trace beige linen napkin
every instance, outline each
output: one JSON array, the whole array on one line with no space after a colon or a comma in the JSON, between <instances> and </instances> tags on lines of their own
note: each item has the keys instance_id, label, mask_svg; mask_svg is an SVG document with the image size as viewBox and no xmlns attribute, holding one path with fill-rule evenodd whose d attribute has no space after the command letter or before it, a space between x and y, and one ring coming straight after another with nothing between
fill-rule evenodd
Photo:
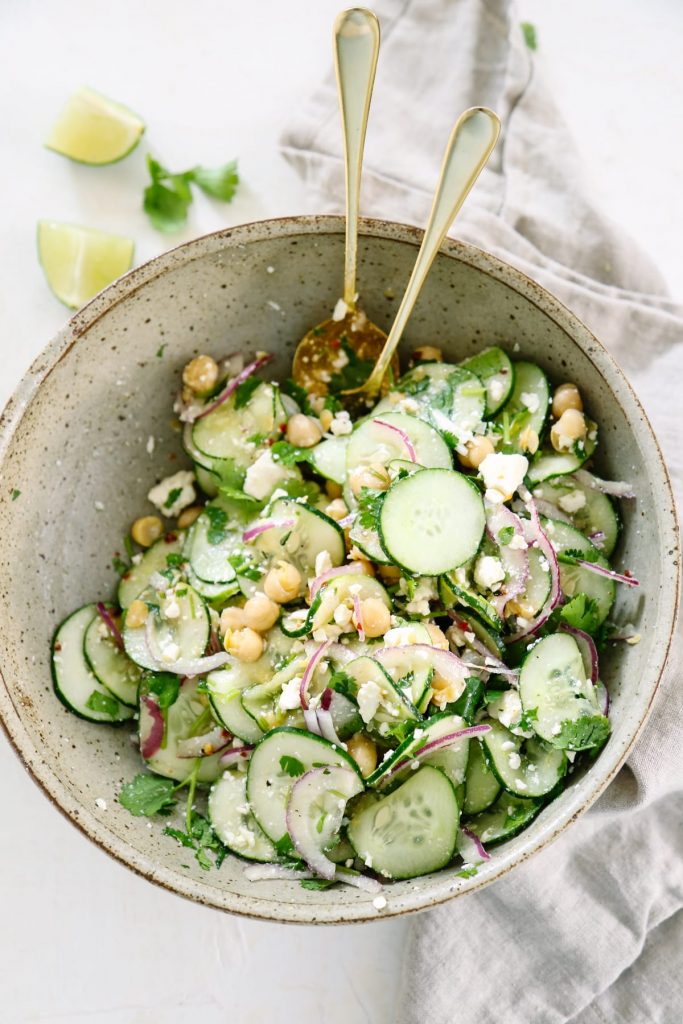
<instances>
[{"instance_id":1,"label":"beige linen napkin","mask_svg":"<svg viewBox=\"0 0 683 1024\"><path fill-rule=\"evenodd\" d=\"M581 171L572 142L525 45L514 6L505 0L382 0L374 5L382 24L383 43L366 152L363 213L424 225L445 140L458 112L471 105L486 104L500 113L504 126L502 141L457 221L456 235L494 252L540 282L580 315L610 350L635 385L664 448L679 503L683 493L683 454L677 439L683 425L680 403L672 400L672 386L683 387L683 308L668 299L660 275L629 238L594 209L581 187ZM683 652L681 627L651 720L624 769L600 800L562 839L482 893L419 916L412 925L395 1019L403 1024L460 1022L520 1024L674 1024L683 1019ZM283 135L282 148L317 198L320 210L340 212L343 194L340 135L334 83L329 78Z\"/></svg>"}]
</instances>

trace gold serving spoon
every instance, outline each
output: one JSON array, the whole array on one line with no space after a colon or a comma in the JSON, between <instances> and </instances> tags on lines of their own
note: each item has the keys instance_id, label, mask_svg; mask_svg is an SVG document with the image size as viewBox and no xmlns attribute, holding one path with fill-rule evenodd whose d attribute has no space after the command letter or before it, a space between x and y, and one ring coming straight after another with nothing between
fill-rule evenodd
<instances>
[{"instance_id":1,"label":"gold serving spoon","mask_svg":"<svg viewBox=\"0 0 683 1024\"><path fill-rule=\"evenodd\" d=\"M387 340L371 374L361 387L342 391L343 395L355 395L370 399L380 391L386 373L395 358L395 352L408 319L416 302L429 270L448 230L493 150L500 132L500 120L494 112L485 107L475 107L467 110L458 118L447 144L428 222L412 274Z\"/></svg>"},{"instance_id":2,"label":"gold serving spoon","mask_svg":"<svg viewBox=\"0 0 683 1024\"><path fill-rule=\"evenodd\" d=\"M292 372L294 378L309 394L327 395L329 381L349 359L341 347L344 342L358 359L374 364L386 343L386 334L368 319L357 305L356 283L358 228L361 170L367 123L380 43L379 23L374 13L364 8L353 8L340 13L336 18L333 31L335 68L341 117L344 148L346 196L346 225L343 299L338 304L332 317L310 330L299 343L294 356Z\"/></svg>"}]
</instances>

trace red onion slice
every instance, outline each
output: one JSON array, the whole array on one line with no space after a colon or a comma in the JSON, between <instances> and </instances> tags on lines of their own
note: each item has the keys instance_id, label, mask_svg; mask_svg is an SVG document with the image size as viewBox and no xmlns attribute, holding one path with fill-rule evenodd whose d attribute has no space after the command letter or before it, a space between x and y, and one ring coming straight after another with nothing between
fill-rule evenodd
<instances>
[{"instance_id":1,"label":"red onion slice","mask_svg":"<svg viewBox=\"0 0 683 1024\"><path fill-rule=\"evenodd\" d=\"M243 745L238 747L233 747L223 753L220 759L221 765L230 765L249 758L255 748L251 745Z\"/></svg>"},{"instance_id":2,"label":"red onion slice","mask_svg":"<svg viewBox=\"0 0 683 1024\"><path fill-rule=\"evenodd\" d=\"M335 880L336 866L325 854L324 849L339 831L348 800L362 792L365 787L357 772L349 768L332 765L327 765L309 770L295 781L290 792L286 813L287 830L297 851L310 869L319 876L328 880ZM321 815L318 811L319 807L326 812Z\"/></svg>"},{"instance_id":3,"label":"red onion slice","mask_svg":"<svg viewBox=\"0 0 683 1024\"><path fill-rule=\"evenodd\" d=\"M356 872L344 867L337 866L335 873L335 879L373 895L376 895L382 892L383 888L382 884L378 880Z\"/></svg>"},{"instance_id":4,"label":"red onion slice","mask_svg":"<svg viewBox=\"0 0 683 1024\"><path fill-rule=\"evenodd\" d=\"M210 756L224 749L232 740L231 734L221 727L217 725L213 730L203 735L190 737L179 741L176 748L177 756L181 758L194 758Z\"/></svg>"},{"instance_id":5,"label":"red onion slice","mask_svg":"<svg viewBox=\"0 0 683 1024\"><path fill-rule=\"evenodd\" d=\"M545 623L553 610L561 599L561 592L559 566L556 553L547 535L542 528L535 500L526 487L520 486L518 490L531 517L525 525L527 534L527 540L537 546L547 560L551 577L551 586L549 594L544 605L536 617L523 628L504 639L506 643L512 643L536 633Z\"/></svg>"},{"instance_id":6,"label":"red onion slice","mask_svg":"<svg viewBox=\"0 0 683 1024\"><path fill-rule=\"evenodd\" d=\"M307 730L317 736L322 736L322 733L316 711L310 708L306 708L303 713Z\"/></svg>"},{"instance_id":7,"label":"red onion slice","mask_svg":"<svg viewBox=\"0 0 683 1024\"><path fill-rule=\"evenodd\" d=\"M484 847L480 839L475 832L464 826L461 826L461 830L473 844L476 849L477 853L482 860L489 860L490 856Z\"/></svg>"},{"instance_id":8,"label":"red onion slice","mask_svg":"<svg viewBox=\"0 0 683 1024\"><path fill-rule=\"evenodd\" d=\"M143 759L148 759L158 752L163 741L165 726L164 718L157 702L147 695L143 695L141 703L145 710L145 715L149 717L149 728L143 726L143 719L140 723L140 752Z\"/></svg>"},{"instance_id":9,"label":"red onion slice","mask_svg":"<svg viewBox=\"0 0 683 1024\"><path fill-rule=\"evenodd\" d=\"M414 761L459 742L464 739L468 739L472 736L482 735L491 731L491 725L481 724L482 725L469 726L433 740L406 757L391 768L384 777L385 781Z\"/></svg>"},{"instance_id":10,"label":"red onion slice","mask_svg":"<svg viewBox=\"0 0 683 1024\"><path fill-rule=\"evenodd\" d=\"M399 437L407 451L411 462L417 463L417 458L415 449L407 433L399 427L380 418L375 418L372 422L393 432Z\"/></svg>"},{"instance_id":11,"label":"red onion slice","mask_svg":"<svg viewBox=\"0 0 683 1024\"><path fill-rule=\"evenodd\" d=\"M195 659L185 659L181 658L172 663L165 662L154 629L154 616L149 614L145 627L145 637L149 654L152 660L156 662L156 671L166 671L183 676L199 676L218 668L232 660L231 656L225 651Z\"/></svg>"},{"instance_id":12,"label":"red onion slice","mask_svg":"<svg viewBox=\"0 0 683 1024\"><path fill-rule=\"evenodd\" d=\"M486 526L489 537L499 547L499 556L506 574L506 579L500 592L492 599L492 603L501 617L507 602L524 592L529 575L529 559L527 547L517 549L500 543L499 534L504 529L512 529L514 536L524 540L524 530L522 522L519 517L503 504L494 504L485 500Z\"/></svg>"},{"instance_id":13,"label":"red onion slice","mask_svg":"<svg viewBox=\"0 0 683 1024\"><path fill-rule=\"evenodd\" d=\"M588 471L583 469L579 469L573 474L574 478L584 485L590 488L615 497L626 498L634 498L636 495L633 486L629 483L622 481L607 481L597 477Z\"/></svg>"},{"instance_id":14,"label":"red onion slice","mask_svg":"<svg viewBox=\"0 0 683 1024\"><path fill-rule=\"evenodd\" d=\"M274 528L288 528L295 525L295 518L288 518L281 520L270 520L261 522L243 532L242 537L242 541L246 543L251 541L261 534Z\"/></svg>"},{"instance_id":15,"label":"red onion slice","mask_svg":"<svg viewBox=\"0 0 683 1024\"><path fill-rule=\"evenodd\" d=\"M115 623L109 611L101 601L96 604L96 611L106 626L119 649L123 651L124 647L123 637Z\"/></svg>"},{"instance_id":16,"label":"red onion slice","mask_svg":"<svg viewBox=\"0 0 683 1024\"><path fill-rule=\"evenodd\" d=\"M245 380L273 360L273 355L267 354L256 359L245 367L241 372L231 379L223 390L209 405L202 408L197 411L196 407L190 406L181 416L185 422L195 422L207 416L223 404Z\"/></svg>"},{"instance_id":17,"label":"red onion slice","mask_svg":"<svg viewBox=\"0 0 683 1024\"><path fill-rule=\"evenodd\" d=\"M590 635L583 631L570 626L564 622L559 625L559 631L571 635L575 640L581 653L586 675L595 686L598 681L599 665L597 648L593 639Z\"/></svg>"},{"instance_id":18,"label":"red onion slice","mask_svg":"<svg viewBox=\"0 0 683 1024\"><path fill-rule=\"evenodd\" d=\"M582 559L575 559L575 564L583 568L596 574L630 586L640 586L639 580L629 575L622 574L593 562Z\"/></svg>"},{"instance_id":19,"label":"red onion slice","mask_svg":"<svg viewBox=\"0 0 683 1024\"><path fill-rule=\"evenodd\" d=\"M316 668L326 651L330 648L332 641L326 641L320 645L309 660L301 680L300 689L300 699L301 707L305 710L309 709L308 696L308 687L311 681Z\"/></svg>"},{"instance_id":20,"label":"red onion slice","mask_svg":"<svg viewBox=\"0 0 683 1024\"><path fill-rule=\"evenodd\" d=\"M354 650L351 646L332 641L327 651L327 655L329 659L343 665L359 656L358 650ZM318 644L314 641L309 640L304 645L304 652L308 658L313 656L318 648Z\"/></svg>"},{"instance_id":21,"label":"red onion slice","mask_svg":"<svg viewBox=\"0 0 683 1024\"><path fill-rule=\"evenodd\" d=\"M484 658L485 668L490 669L492 674L503 675L515 680L519 675L519 669L513 669L509 667L499 658L493 655L486 645L477 638L466 621L459 618L456 612L450 610L449 615L453 622L453 627L461 634L463 643L470 647ZM470 641L465 637L465 633L473 637Z\"/></svg>"},{"instance_id":22,"label":"red onion slice","mask_svg":"<svg viewBox=\"0 0 683 1024\"><path fill-rule=\"evenodd\" d=\"M264 864L254 864L244 869L244 877L250 881L283 880L296 880L311 879L316 876L310 871L291 868L275 863L268 863Z\"/></svg>"},{"instance_id":23,"label":"red onion slice","mask_svg":"<svg viewBox=\"0 0 683 1024\"><path fill-rule=\"evenodd\" d=\"M348 564L344 565L327 570L314 579L310 584L310 596L312 601L320 587L336 576L348 574L365 574L364 568L357 560Z\"/></svg>"},{"instance_id":24,"label":"red onion slice","mask_svg":"<svg viewBox=\"0 0 683 1024\"><path fill-rule=\"evenodd\" d=\"M358 595L354 593L353 598L354 617L359 639L363 643L365 640L365 634L363 626L361 611L360 599Z\"/></svg>"},{"instance_id":25,"label":"red onion slice","mask_svg":"<svg viewBox=\"0 0 683 1024\"><path fill-rule=\"evenodd\" d=\"M561 521L569 525L573 525L571 517L564 512L555 504L550 501L533 497L539 514L547 518Z\"/></svg>"},{"instance_id":26,"label":"red onion slice","mask_svg":"<svg viewBox=\"0 0 683 1024\"><path fill-rule=\"evenodd\" d=\"M325 709L321 706L315 711L316 715L322 737L332 744L346 750L346 746L341 740L337 733L330 709Z\"/></svg>"}]
</instances>

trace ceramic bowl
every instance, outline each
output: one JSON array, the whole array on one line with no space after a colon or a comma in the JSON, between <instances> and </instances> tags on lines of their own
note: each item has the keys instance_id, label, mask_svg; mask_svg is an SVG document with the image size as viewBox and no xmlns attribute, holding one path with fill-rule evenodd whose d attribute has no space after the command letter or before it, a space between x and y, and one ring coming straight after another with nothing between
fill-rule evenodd
<instances>
[{"instance_id":1,"label":"ceramic bowl","mask_svg":"<svg viewBox=\"0 0 683 1024\"><path fill-rule=\"evenodd\" d=\"M0 425L0 566L2 621L0 713L14 748L51 800L95 843L138 873L176 893L217 908L264 919L299 922L349 922L377 918L371 895L343 887L321 892L303 890L296 882L247 882L243 876L244 863L230 856L219 871L205 872L155 824L152 829L116 804L116 789L140 769L140 757L129 741L129 730L89 724L68 713L52 693L48 647L55 626L75 607L112 592L116 580L110 564L133 517L147 509L145 494L160 472L184 465L179 435L172 427L171 405L183 364L195 353L268 348L276 353L275 375L287 376L295 343L311 325L324 320L338 298L343 266L344 221L335 217L308 217L258 223L218 232L170 251L119 279L78 312L35 362L5 409ZM497 849L475 878L459 878L456 868L390 886L386 916L422 909L475 891L503 875L557 837L610 783L639 733L654 698L671 639L676 601L676 528L672 493L659 448L640 404L617 365L581 322L546 291L495 257L462 242L448 241L436 260L407 332L408 345L435 343L456 361L493 342L540 364L554 381L575 380L601 428L600 475L633 481L638 498L623 504L624 530L615 559L642 580L640 589L620 588L618 614L637 623L643 639L637 647L619 645L604 656L604 677L612 697L612 737L590 772L574 775L566 790L521 835ZM413 264L421 235L415 228L367 220L361 227L359 280L365 308L374 322L387 329ZM157 439L153 459L147 452L148 437Z\"/></svg>"}]
</instances>

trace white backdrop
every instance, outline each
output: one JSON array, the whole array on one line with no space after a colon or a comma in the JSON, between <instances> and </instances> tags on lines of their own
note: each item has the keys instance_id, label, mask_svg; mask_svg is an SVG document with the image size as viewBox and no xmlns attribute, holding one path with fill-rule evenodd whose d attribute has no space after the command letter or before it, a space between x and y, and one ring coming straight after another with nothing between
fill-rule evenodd
<instances>
[{"instance_id":1,"label":"white backdrop","mask_svg":"<svg viewBox=\"0 0 683 1024\"><path fill-rule=\"evenodd\" d=\"M301 185L277 151L277 138L288 117L330 66L330 26L341 0L262 0L247 5L230 0L116 0L2 0L0 7L0 111L3 135L0 181L4 203L0 274L0 406L39 350L68 315L48 291L35 255L35 221L42 217L85 223L136 237L141 261L180 241L227 224L312 210ZM0 741L0 905L3 915L0 937L0 1019L8 1024L159 1024L205 1024L389 1022L407 927L406 921L324 930L241 921L182 901L141 880L99 852L52 808L28 777L7 744ZM520 17L537 25L540 61L579 143L597 199L660 261L676 297L683 300L683 269L679 239L683 213L683 152L674 118L683 105L683 6L676 0L520 0ZM41 148L41 141L64 99L78 84L88 84L132 107L146 119L149 130L141 148L121 165L101 169L81 168ZM230 207L197 196L186 232L167 240L150 228L140 207L147 149L174 170L239 157L243 185Z\"/></svg>"}]
</instances>

